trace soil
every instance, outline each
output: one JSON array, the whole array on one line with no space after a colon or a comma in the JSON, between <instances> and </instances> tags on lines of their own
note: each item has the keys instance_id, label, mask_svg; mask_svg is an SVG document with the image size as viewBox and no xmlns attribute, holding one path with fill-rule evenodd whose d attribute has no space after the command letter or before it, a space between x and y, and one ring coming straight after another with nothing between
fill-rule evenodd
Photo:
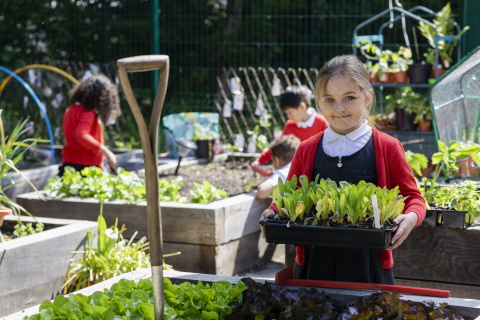
<instances>
[{"instance_id":1,"label":"soil","mask_svg":"<svg viewBox=\"0 0 480 320\"><path fill-rule=\"evenodd\" d=\"M254 191L259 184L268 178L261 175L250 168L251 159L241 158L230 158L223 161L216 161L204 164L197 164L183 165L179 168L178 175L182 177L184 181L180 194L185 197L189 202L192 198L190 191L195 190L194 182L201 184L203 181L207 181L217 188L227 192L227 198L244 193ZM174 175L175 168L168 169L159 173L160 179L174 179L178 176ZM273 168L269 167L270 171L273 171Z\"/></svg>"}]
</instances>

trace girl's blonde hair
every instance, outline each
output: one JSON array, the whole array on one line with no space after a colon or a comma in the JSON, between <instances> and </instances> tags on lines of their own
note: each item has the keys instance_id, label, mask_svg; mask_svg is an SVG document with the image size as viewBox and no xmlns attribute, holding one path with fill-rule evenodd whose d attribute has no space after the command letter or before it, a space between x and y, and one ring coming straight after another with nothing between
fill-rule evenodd
<instances>
[{"instance_id":1,"label":"girl's blonde hair","mask_svg":"<svg viewBox=\"0 0 480 320\"><path fill-rule=\"evenodd\" d=\"M118 89L112 81L104 75L98 74L99 75L94 75L87 78L73 88L69 93L69 100L70 104L78 103L87 109L95 110L101 120L105 125L109 124L110 120L116 120L121 113L118 93Z\"/></svg>"},{"instance_id":2,"label":"girl's blonde hair","mask_svg":"<svg viewBox=\"0 0 480 320\"><path fill-rule=\"evenodd\" d=\"M364 114L364 118L368 120L372 109L375 105L375 94L372 86L369 80L369 76L362 62L354 55L340 55L326 62L320 70L316 78L315 89L315 97L317 105L322 106L320 102L329 80L333 77L338 76L344 76L354 81L359 87L361 91L365 94L372 91L372 99L370 104L366 108Z\"/></svg>"}]
</instances>

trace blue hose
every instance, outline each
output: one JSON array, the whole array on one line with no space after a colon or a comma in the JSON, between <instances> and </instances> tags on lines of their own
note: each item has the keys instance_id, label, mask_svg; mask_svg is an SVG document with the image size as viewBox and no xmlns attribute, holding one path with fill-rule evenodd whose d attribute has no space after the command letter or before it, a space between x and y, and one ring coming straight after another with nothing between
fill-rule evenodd
<instances>
[{"instance_id":1,"label":"blue hose","mask_svg":"<svg viewBox=\"0 0 480 320\"><path fill-rule=\"evenodd\" d=\"M50 141L51 160L51 164L55 164L55 160L54 143L53 135L51 125L48 116L45 111L42 107L42 105L38 97L37 96L28 84L21 78L17 75L11 71L1 66L0 65L0 70L1 70L7 73L15 79L20 82L21 85L27 90L34 100L38 107L45 121L47 128L48 134Z\"/></svg>"}]
</instances>

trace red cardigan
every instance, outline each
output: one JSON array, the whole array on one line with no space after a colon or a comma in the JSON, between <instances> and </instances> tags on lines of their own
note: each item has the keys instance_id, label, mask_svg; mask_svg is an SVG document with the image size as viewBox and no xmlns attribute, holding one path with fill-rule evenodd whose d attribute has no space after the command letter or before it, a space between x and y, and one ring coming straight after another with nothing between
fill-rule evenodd
<instances>
[{"instance_id":1,"label":"red cardigan","mask_svg":"<svg viewBox=\"0 0 480 320\"><path fill-rule=\"evenodd\" d=\"M410 167L406 160L404 148L397 139L372 128L376 160L377 185L380 187L386 187L389 189L399 186L400 194L408 197L405 202L404 213L413 212L418 215L417 227L423 220L426 213L425 201L418 188ZM304 175L308 177L309 181L313 181L313 169L316 152L324 132L322 132L301 143L294 156L287 179L290 180L293 175L297 176ZM382 253L382 268L393 268L393 259L391 250L384 250ZM303 246L297 246L297 264L304 264Z\"/></svg>"},{"instance_id":2,"label":"red cardigan","mask_svg":"<svg viewBox=\"0 0 480 320\"><path fill-rule=\"evenodd\" d=\"M103 164L103 154L98 151L103 144L103 135L99 120L95 111L93 110L84 109L81 105L75 104L65 110L63 118L63 122L64 138L66 143L62 150L63 163L71 163L88 166L96 166L101 167Z\"/></svg>"},{"instance_id":3,"label":"red cardigan","mask_svg":"<svg viewBox=\"0 0 480 320\"><path fill-rule=\"evenodd\" d=\"M303 141L318 133L327 129L328 124L324 117L320 113L316 112L315 120L311 127L303 128L298 127L294 121L290 120L287 121L281 135L293 135ZM263 151L261 155L257 161L261 164L263 164L272 160L272 158L270 149L266 149L268 150Z\"/></svg>"}]
</instances>

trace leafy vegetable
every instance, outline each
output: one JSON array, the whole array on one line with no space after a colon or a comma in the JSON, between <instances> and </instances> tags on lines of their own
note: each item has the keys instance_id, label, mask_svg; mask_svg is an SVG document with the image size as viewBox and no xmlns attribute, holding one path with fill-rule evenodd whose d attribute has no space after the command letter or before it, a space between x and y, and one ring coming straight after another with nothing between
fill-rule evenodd
<instances>
[{"instance_id":1,"label":"leafy vegetable","mask_svg":"<svg viewBox=\"0 0 480 320\"><path fill-rule=\"evenodd\" d=\"M211 184L207 181L203 181L203 183L201 184L194 182L195 190L192 190L191 193L193 195L192 202L195 203L200 203L207 204L226 196L227 192L223 190L217 188Z\"/></svg>"},{"instance_id":2,"label":"leafy vegetable","mask_svg":"<svg viewBox=\"0 0 480 320\"><path fill-rule=\"evenodd\" d=\"M22 221L18 220L14 227L13 235L16 237L23 237L41 232L44 230L44 225L40 223L36 223L35 227L33 227L32 223L28 223L24 224Z\"/></svg>"},{"instance_id":3,"label":"leafy vegetable","mask_svg":"<svg viewBox=\"0 0 480 320\"><path fill-rule=\"evenodd\" d=\"M146 195L145 180L140 178L134 173L127 171L122 168L117 168L116 175L110 174L97 167L88 167L79 172L70 167L66 167L65 172L63 176L50 179L45 189L50 191L50 196L58 198L73 197L88 198L92 198L104 201L125 200L130 203L134 203L146 200ZM180 196L179 191L183 184L183 178L179 177L175 180L168 181L164 179L159 179L159 195L160 201L166 201L183 202L186 200Z\"/></svg>"},{"instance_id":4,"label":"leafy vegetable","mask_svg":"<svg viewBox=\"0 0 480 320\"><path fill-rule=\"evenodd\" d=\"M82 294L71 294L67 296L57 295L53 301L45 301L41 303L38 314L24 318L30 320L65 319L138 319L154 320L153 289L151 280L143 279L136 283L131 280L121 279L108 290L96 291L90 297ZM169 320L182 319L223 319L232 312L230 304L241 301L241 294L247 287L240 281L235 285L225 281L219 281L211 285L200 282L193 284L186 282L175 286L168 278L164 278L164 288L165 300L164 317Z\"/></svg>"}]
</instances>

